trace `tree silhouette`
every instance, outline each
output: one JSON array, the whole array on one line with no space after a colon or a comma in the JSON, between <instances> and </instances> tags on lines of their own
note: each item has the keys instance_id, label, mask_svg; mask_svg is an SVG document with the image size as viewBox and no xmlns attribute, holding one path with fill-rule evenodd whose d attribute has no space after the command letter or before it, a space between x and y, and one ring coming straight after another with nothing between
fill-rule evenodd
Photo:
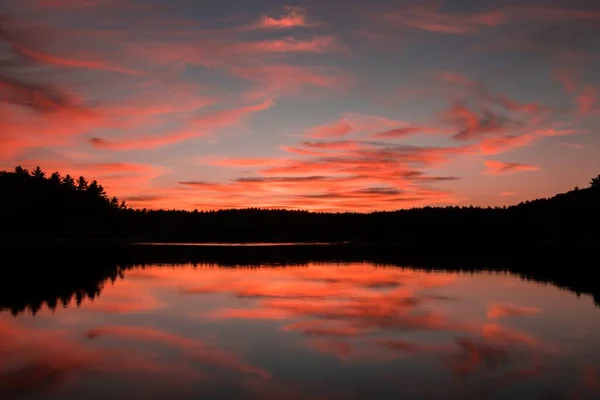
<instances>
[{"instance_id":1,"label":"tree silhouette","mask_svg":"<svg viewBox=\"0 0 600 400\"><path fill-rule=\"evenodd\" d=\"M116 209L119 208L119 202L116 196L113 196L110 201L111 208L112 207Z\"/></svg>"},{"instance_id":2,"label":"tree silhouette","mask_svg":"<svg viewBox=\"0 0 600 400\"><path fill-rule=\"evenodd\" d=\"M62 182L62 178L60 173L59 172L55 172L51 174L50 181L56 185L60 185Z\"/></svg>"},{"instance_id":3,"label":"tree silhouette","mask_svg":"<svg viewBox=\"0 0 600 400\"><path fill-rule=\"evenodd\" d=\"M104 199L106 198L106 193L103 188L101 184L100 186L97 181L93 180L89 185L87 188L87 192L91 194L93 196Z\"/></svg>"},{"instance_id":4,"label":"tree silhouette","mask_svg":"<svg viewBox=\"0 0 600 400\"><path fill-rule=\"evenodd\" d=\"M15 171L16 174L25 175L29 175L29 171L26 169L25 169L19 165L20 166L16 166L14 171Z\"/></svg>"},{"instance_id":5,"label":"tree silhouette","mask_svg":"<svg viewBox=\"0 0 600 400\"><path fill-rule=\"evenodd\" d=\"M45 177L45 172L42 171L39 165L31 172L32 177L39 179L41 179Z\"/></svg>"},{"instance_id":6,"label":"tree silhouette","mask_svg":"<svg viewBox=\"0 0 600 400\"><path fill-rule=\"evenodd\" d=\"M63 178L63 181L62 181L66 188L70 189L74 189L75 187L75 183L73 178L68 174Z\"/></svg>"},{"instance_id":7,"label":"tree silhouette","mask_svg":"<svg viewBox=\"0 0 600 400\"><path fill-rule=\"evenodd\" d=\"M83 191L87 190L88 186L88 183L86 179L82 176L80 176L77 181L77 190L82 191Z\"/></svg>"},{"instance_id":8,"label":"tree silhouette","mask_svg":"<svg viewBox=\"0 0 600 400\"><path fill-rule=\"evenodd\" d=\"M590 183L591 187L596 188L600 188L600 175L596 176L598 177L592 178Z\"/></svg>"}]
</instances>

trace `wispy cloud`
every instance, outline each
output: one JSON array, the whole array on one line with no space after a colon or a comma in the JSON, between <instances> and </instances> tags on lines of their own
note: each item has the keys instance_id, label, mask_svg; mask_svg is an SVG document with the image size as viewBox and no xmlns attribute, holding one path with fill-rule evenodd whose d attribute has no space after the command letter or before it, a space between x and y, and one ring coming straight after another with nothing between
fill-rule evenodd
<instances>
[{"instance_id":1,"label":"wispy cloud","mask_svg":"<svg viewBox=\"0 0 600 400\"><path fill-rule=\"evenodd\" d=\"M270 100L256 105L208 113L200 116L188 122L180 132L171 132L164 135L156 136L146 136L117 141L95 137L90 138L89 143L93 146L100 149L115 150L145 150L154 149L182 142L190 139L202 137L214 134L215 130L238 125L243 118L253 113L262 111L271 107L274 103Z\"/></svg>"},{"instance_id":2,"label":"wispy cloud","mask_svg":"<svg viewBox=\"0 0 600 400\"><path fill-rule=\"evenodd\" d=\"M485 174L498 175L512 174L520 172L539 171L540 167L528 164L509 162L493 161L489 160L485 162L486 169L483 173Z\"/></svg>"},{"instance_id":3,"label":"wispy cloud","mask_svg":"<svg viewBox=\"0 0 600 400\"><path fill-rule=\"evenodd\" d=\"M475 12L454 12L446 11L438 1L432 3L391 10L382 15L382 19L406 28L441 34L459 35L464 34L471 34L490 29L501 27L506 25L544 21L550 21L554 22L576 20L591 20L600 19L600 12L593 10L564 8L538 5L511 5Z\"/></svg>"}]
</instances>

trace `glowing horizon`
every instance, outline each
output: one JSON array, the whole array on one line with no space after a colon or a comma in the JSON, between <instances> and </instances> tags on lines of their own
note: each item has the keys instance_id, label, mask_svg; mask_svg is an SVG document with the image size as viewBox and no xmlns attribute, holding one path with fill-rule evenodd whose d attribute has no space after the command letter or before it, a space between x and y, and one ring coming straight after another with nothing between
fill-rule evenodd
<instances>
[{"instance_id":1,"label":"glowing horizon","mask_svg":"<svg viewBox=\"0 0 600 400\"><path fill-rule=\"evenodd\" d=\"M508 205L585 186L600 172L600 140L595 123L600 121L599 79L600 55L596 44L600 38L600 5L584 6L562 0L517 2L496 0L476 7L463 2L375 1L367 5L360 1L316 3L304 1L285 4L271 0L262 0L251 3L205 1L200 5L185 1L89 0L9 0L0 6L0 168L9 170L18 165L98 180L109 193L137 208L217 209L250 207L362 212L440 205Z\"/></svg>"}]
</instances>

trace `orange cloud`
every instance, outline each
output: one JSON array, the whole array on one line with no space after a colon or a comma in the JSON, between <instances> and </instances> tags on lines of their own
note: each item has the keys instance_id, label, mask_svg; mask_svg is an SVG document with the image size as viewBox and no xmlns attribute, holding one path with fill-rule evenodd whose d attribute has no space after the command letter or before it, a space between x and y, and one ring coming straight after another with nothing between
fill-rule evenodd
<instances>
[{"instance_id":1,"label":"orange cloud","mask_svg":"<svg viewBox=\"0 0 600 400\"><path fill-rule=\"evenodd\" d=\"M511 163L496 161L489 160L485 162L486 170L482 173L487 174L497 175L506 174L511 174L521 172L534 171L538 171L540 168L536 166L527 164L515 163Z\"/></svg>"},{"instance_id":2,"label":"orange cloud","mask_svg":"<svg viewBox=\"0 0 600 400\"><path fill-rule=\"evenodd\" d=\"M270 309L227 309L225 310L219 310L208 313L206 317L217 319L239 319L262 320L283 320L288 319L294 315L284 310Z\"/></svg>"},{"instance_id":3,"label":"orange cloud","mask_svg":"<svg viewBox=\"0 0 600 400\"><path fill-rule=\"evenodd\" d=\"M284 331L298 331L307 336L322 336L345 337L356 337L365 332L356 327L341 325L335 325L321 321L306 321L304 322L296 323L287 325L281 328Z\"/></svg>"},{"instance_id":4,"label":"orange cloud","mask_svg":"<svg viewBox=\"0 0 600 400\"><path fill-rule=\"evenodd\" d=\"M530 346L539 346L540 344L536 338L526 333L503 327L497 324L489 323L483 325L481 332L482 336L497 343L510 344L518 344Z\"/></svg>"},{"instance_id":5,"label":"orange cloud","mask_svg":"<svg viewBox=\"0 0 600 400\"><path fill-rule=\"evenodd\" d=\"M299 7L285 6L287 13L278 17L272 17L265 15L263 15L255 26L256 28L263 29L286 29L302 27L308 27L314 25L307 22L306 12L301 8Z\"/></svg>"},{"instance_id":6,"label":"orange cloud","mask_svg":"<svg viewBox=\"0 0 600 400\"><path fill-rule=\"evenodd\" d=\"M0 338L5 346L0 346L0 355L6 367L0 374L0 397L5 398L43 394L59 387L70 386L83 376L96 373L135 374L144 373L151 374L161 384L164 379L177 387L182 383L179 379L195 381L206 376L194 368L181 365L166 366L157 362L151 354L131 349L111 350L113 349L87 347L69 332L60 330L26 327L3 320L0 329Z\"/></svg>"},{"instance_id":7,"label":"orange cloud","mask_svg":"<svg viewBox=\"0 0 600 400\"><path fill-rule=\"evenodd\" d=\"M264 379L269 379L270 375L267 371L240 361L237 357L220 349L208 347L207 345L200 341L169 333L149 327L119 326L108 326L89 330L85 335L90 339L95 339L105 336L115 336L160 343L172 346L178 348L189 357L212 366L243 373L254 375Z\"/></svg>"},{"instance_id":8,"label":"orange cloud","mask_svg":"<svg viewBox=\"0 0 600 400\"><path fill-rule=\"evenodd\" d=\"M488 307L487 317L491 319L499 319L504 317L519 316L525 316L537 314L540 312L540 308L530 307L526 307L513 304L493 304Z\"/></svg>"}]
</instances>

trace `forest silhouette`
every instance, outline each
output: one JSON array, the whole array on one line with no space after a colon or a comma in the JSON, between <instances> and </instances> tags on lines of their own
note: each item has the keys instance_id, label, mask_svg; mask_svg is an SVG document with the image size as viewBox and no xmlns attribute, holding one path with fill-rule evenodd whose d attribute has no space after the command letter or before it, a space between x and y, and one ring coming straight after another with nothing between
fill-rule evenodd
<instances>
[{"instance_id":1,"label":"forest silhouette","mask_svg":"<svg viewBox=\"0 0 600 400\"><path fill-rule=\"evenodd\" d=\"M553 197L524 202L511 207L427 207L385 212L359 213L327 213L249 208L211 211L197 211L133 209L115 197L109 197L100 183L94 180L89 182L83 177L75 178L55 172L48 176L40 167L30 171L19 166L12 171L0 171L0 216L4 224L2 234L4 242L23 244L29 239L99 240L137 242L343 242L445 247L463 246L466 252L478 246L518 245L549 242L558 244L571 243L593 243L600 238L600 175L592 179L589 187L570 191Z\"/></svg>"},{"instance_id":2,"label":"forest silhouette","mask_svg":"<svg viewBox=\"0 0 600 400\"><path fill-rule=\"evenodd\" d=\"M365 214L250 209L195 212L172 210L135 210L108 194L98 182L53 173L48 177L39 167L32 171L17 166L12 172L0 172L0 216L3 222L1 248L4 278L0 282L0 309L10 310L14 314L26 311L35 312L45 305L52 309L96 298L106 283L120 278L128 269L150 265L208 264L223 267L263 267L273 265L307 265L313 263L345 263L368 262L381 266L401 267L474 273L483 270L510 272L527 279L551 283L577 293L589 293L600 306L600 286L595 278L593 250L597 248L600 222L600 176L592 179L589 187L509 207L493 208L467 207L434 207ZM336 242L332 245L260 246L192 246L139 244L140 242Z\"/></svg>"},{"instance_id":3,"label":"forest silhouette","mask_svg":"<svg viewBox=\"0 0 600 400\"><path fill-rule=\"evenodd\" d=\"M132 246L113 246L108 252L104 246L51 246L33 251L4 251L3 270L4 279L0 280L0 309L15 315L26 313L36 314L42 308L57 309L76 306L99 297L106 286L126 276L128 271L147 267L208 266L223 268L235 268L304 267L316 264L329 265L367 263L380 268L407 268L418 270L473 274L484 273L505 273L515 275L525 280L548 284L564 289L579 295L584 294L592 296L597 307L600 307L600 285L595 277L595 259L575 248L553 246L535 251L521 252L517 255L507 251L484 254L466 251L444 252L422 252L398 251L394 245L355 245L349 244L281 246L155 246L148 244Z\"/></svg>"}]
</instances>

